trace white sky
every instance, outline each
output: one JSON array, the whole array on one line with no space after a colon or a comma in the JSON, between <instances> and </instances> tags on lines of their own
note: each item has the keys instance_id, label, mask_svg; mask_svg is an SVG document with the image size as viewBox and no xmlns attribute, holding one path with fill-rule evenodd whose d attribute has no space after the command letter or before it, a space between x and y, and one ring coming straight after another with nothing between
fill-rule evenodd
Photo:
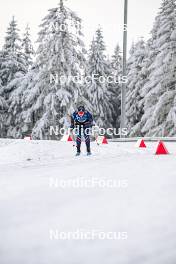
<instances>
[{"instance_id":1,"label":"white sky","mask_svg":"<svg viewBox=\"0 0 176 264\"><path fill-rule=\"evenodd\" d=\"M123 8L124 0L68 0L64 3L82 18L84 27L83 32L85 36L85 42L88 48L95 31L100 24L102 27L107 50L112 55L115 45L119 42L122 48L123 24ZM6 30L12 15L15 15L18 22L19 29L23 32L27 23L29 23L31 30L31 35L33 43L37 38L38 26L41 22L41 19L47 14L47 10L57 6L59 0L1 0L0 17L0 46L2 46ZM161 4L161 0L129 0L128 35L128 47L130 47L133 40L137 40L142 36L147 39L152 28L153 22Z\"/></svg>"}]
</instances>

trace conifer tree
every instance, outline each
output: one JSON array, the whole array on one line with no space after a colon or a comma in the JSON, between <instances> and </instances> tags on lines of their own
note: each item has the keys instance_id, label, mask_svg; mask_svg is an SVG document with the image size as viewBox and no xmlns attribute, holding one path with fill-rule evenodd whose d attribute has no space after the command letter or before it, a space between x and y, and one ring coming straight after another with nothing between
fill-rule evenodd
<instances>
[{"instance_id":1,"label":"conifer tree","mask_svg":"<svg viewBox=\"0 0 176 264\"><path fill-rule=\"evenodd\" d=\"M9 105L6 109L7 112L5 113L6 117L4 128L6 130L7 136L11 137L15 137L17 133L14 133L14 129L18 115L21 111L21 106L19 90L17 89L19 80L25 75L27 71L27 67L24 54L21 49L21 40L19 36L19 30L17 26L17 23L14 17L13 17L7 30L5 39L5 43L2 50L1 57L0 73L1 83L3 87L3 97L6 101L6 105Z\"/></svg>"},{"instance_id":2,"label":"conifer tree","mask_svg":"<svg viewBox=\"0 0 176 264\"><path fill-rule=\"evenodd\" d=\"M170 134L171 126L174 130L175 125L174 124L175 122L170 120L172 111L171 109L174 104L175 92L175 81L176 59L176 18L175 13L176 7L175 0L163 0L160 11L157 17L152 31L153 35L152 43L154 56L150 69L149 81L145 85L143 89L143 93L145 98L144 103L144 109L145 113L141 121L142 132L148 136L166 136Z\"/></svg>"},{"instance_id":3,"label":"conifer tree","mask_svg":"<svg viewBox=\"0 0 176 264\"><path fill-rule=\"evenodd\" d=\"M111 65L112 81L113 79L112 83L110 83L111 101L110 100L109 104L112 104L113 108L112 117L113 123L112 121L112 126L115 128L120 128L120 124L121 108L121 85L123 81L122 76L122 57L120 47L121 46L117 45L114 52L113 57L112 55Z\"/></svg>"},{"instance_id":4,"label":"conifer tree","mask_svg":"<svg viewBox=\"0 0 176 264\"><path fill-rule=\"evenodd\" d=\"M140 39L133 47L132 45L131 56L128 63L128 73L127 94L126 104L127 114L127 127L130 135L134 135L136 132L134 128L138 122L140 122L141 118L143 114L143 99L141 93L144 84L146 79L145 69L144 64L145 66L146 51L145 44L143 40L144 39Z\"/></svg>"},{"instance_id":5,"label":"conifer tree","mask_svg":"<svg viewBox=\"0 0 176 264\"><path fill-rule=\"evenodd\" d=\"M64 5L62 0L60 0L58 7L50 9L48 15L43 20L43 22L40 26L41 29L39 33L38 43L37 58L36 57L37 72L32 81L33 85L30 84L24 96L24 107L27 118L23 120L26 126L31 127L34 119L35 120L35 124L32 130L32 134L34 138L52 138L49 133L50 131L50 126L58 126L59 128L62 126L60 123L64 115L73 111L75 105L81 93L81 83L76 79L79 79L85 66L85 52L84 44L82 40L81 23L81 19L72 11ZM32 97L32 101L28 99Z\"/></svg>"},{"instance_id":6,"label":"conifer tree","mask_svg":"<svg viewBox=\"0 0 176 264\"><path fill-rule=\"evenodd\" d=\"M88 65L86 74L89 76L90 80L87 84L86 91L88 99L92 106L92 111L95 117L97 125L101 127L110 127L112 123L112 110L113 112L112 101L109 105L111 94L109 86L107 79L110 73L109 68L105 54L105 46L101 29L96 30L95 38L92 42L89 52L88 61Z\"/></svg>"},{"instance_id":7,"label":"conifer tree","mask_svg":"<svg viewBox=\"0 0 176 264\"><path fill-rule=\"evenodd\" d=\"M33 58L35 53L34 50L30 37L30 30L29 25L27 25L25 31L22 41L22 49L25 56L26 64L27 62L28 67L32 67L31 66L33 62Z\"/></svg>"},{"instance_id":8,"label":"conifer tree","mask_svg":"<svg viewBox=\"0 0 176 264\"><path fill-rule=\"evenodd\" d=\"M6 137L5 126L6 115L7 109L7 105L6 101L4 97L4 90L2 86L2 82L0 78L0 137Z\"/></svg>"}]
</instances>

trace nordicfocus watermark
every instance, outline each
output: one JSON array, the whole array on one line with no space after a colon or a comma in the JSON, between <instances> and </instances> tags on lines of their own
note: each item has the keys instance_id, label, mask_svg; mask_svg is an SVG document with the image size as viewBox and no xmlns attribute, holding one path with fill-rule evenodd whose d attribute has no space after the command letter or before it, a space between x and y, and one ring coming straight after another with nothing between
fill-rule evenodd
<instances>
[{"instance_id":1,"label":"nordicfocus watermark","mask_svg":"<svg viewBox=\"0 0 176 264\"><path fill-rule=\"evenodd\" d=\"M112 75L105 76L101 76L98 74L94 74L87 76L76 75L74 76L67 76L63 75L61 76L57 73L53 74L50 74L50 84L56 84L54 85L61 84L65 84L69 85L70 83L81 84L88 84L97 82L102 84L107 83L107 84L111 84L115 83L116 84L120 84L127 83L128 81L127 76L117 76L119 77Z\"/></svg>"},{"instance_id":2,"label":"nordicfocus watermark","mask_svg":"<svg viewBox=\"0 0 176 264\"><path fill-rule=\"evenodd\" d=\"M127 128L105 128L101 128L97 126L94 126L90 128L89 127L84 129L83 127L76 127L72 129L70 128L63 128L65 127L60 128L59 126L50 126L50 130L49 132L50 136L63 136L67 134L71 134L75 136L79 135L80 133L80 129L82 129L82 133L89 136L93 136L98 134L100 136L104 136L106 135L110 137L119 136L126 136L128 135L128 131Z\"/></svg>"},{"instance_id":3,"label":"nordicfocus watermark","mask_svg":"<svg viewBox=\"0 0 176 264\"><path fill-rule=\"evenodd\" d=\"M57 229L51 229L50 228L49 233L50 240L126 240L128 239L128 235L126 231L120 232L112 231L106 232L99 230L89 230L79 229L75 231L70 231L66 232L64 231L60 231Z\"/></svg>"},{"instance_id":4,"label":"nordicfocus watermark","mask_svg":"<svg viewBox=\"0 0 176 264\"><path fill-rule=\"evenodd\" d=\"M126 179L118 179L120 180L114 179L102 179L94 177L87 179L83 177L79 177L79 178L63 180L64 179L59 179L55 177L50 177L49 180L49 187L55 189L59 188L63 189L72 188L78 189L85 188L92 189L90 188L114 189L112 188L120 189L124 189L128 187L128 180Z\"/></svg>"}]
</instances>

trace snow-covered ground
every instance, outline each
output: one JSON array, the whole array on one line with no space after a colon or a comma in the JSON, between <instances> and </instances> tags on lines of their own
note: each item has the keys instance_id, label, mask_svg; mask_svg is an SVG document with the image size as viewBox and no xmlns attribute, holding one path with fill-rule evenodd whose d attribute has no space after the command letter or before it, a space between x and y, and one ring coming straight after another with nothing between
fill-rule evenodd
<instances>
[{"instance_id":1,"label":"snow-covered ground","mask_svg":"<svg viewBox=\"0 0 176 264\"><path fill-rule=\"evenodd\" d=\"M98 146L94 143L92 148L93 154L90 158L83 153L81 157L74 157L74 149L71 143L48 141L5 140L0 139L0 213L0 264L176 264L176 143L165 143L171 154L164 156L154 156L156 143L149 143L146 151L135 148L134 143L110 143L106 145ZM91 233L91 239L59 239L53 235L60 232L67 235L76 232L80 234ZM92 234L105 235L115 232L119 235L119 239L101 239L92 235ZM57 186L53 183L72 184L71 186ZM109 186L110 181L118 185L113 188ZM90 182L95 184L86 189L86 187ZM84 184L79 189L75 184ZM105 184L104 189L101 184Z\"/></svg>"}]
</instances>

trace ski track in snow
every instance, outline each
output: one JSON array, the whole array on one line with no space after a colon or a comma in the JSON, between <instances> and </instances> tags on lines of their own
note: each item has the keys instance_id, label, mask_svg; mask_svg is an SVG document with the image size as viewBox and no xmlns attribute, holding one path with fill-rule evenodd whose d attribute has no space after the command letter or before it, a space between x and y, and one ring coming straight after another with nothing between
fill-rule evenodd
<instances>
[{"instance_id":1,"label":"ski track in snow","mask_svg":"<svg viewBox=\"0 0 176 264\"><path fill-rule=\"evenodd\" d=\"M83 142L83 154L79 157L74 156L75 148L69 143L50 141L40 141L8 140L0 139L0 209L1 213L0 228L0 264L108 264L176 264L176 230L175 226L176 218L176 172L175 168L176 160L176 143L165 143L171 154L164 156L154 156L156 143L148 143L145 150L137 149L133 143L110 143L106 145L98 146L93 142L92 147L93 156L87 157L85 153L85 147ZM128 240L51 240L49 236L49 229L64 231L89 230L127 232ZM106 180L110 179L118 181L128 180L128 188L68 188L64 189L49 187L50 177L60 180L89 179L96 178Z\"/></svg>"}]
</instances>

